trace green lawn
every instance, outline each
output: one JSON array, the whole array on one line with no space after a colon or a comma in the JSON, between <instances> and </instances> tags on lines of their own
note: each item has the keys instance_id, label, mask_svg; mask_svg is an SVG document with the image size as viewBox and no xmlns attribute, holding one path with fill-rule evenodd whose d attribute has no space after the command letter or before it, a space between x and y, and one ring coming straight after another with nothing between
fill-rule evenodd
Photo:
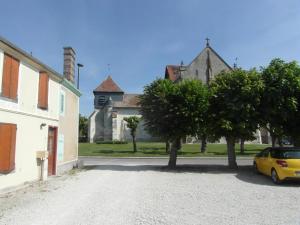
<instances>
[{"instance_id":1,"label":"green lawn","mask_svg":"<svg viewBox=\"0 0 300 225\"><path fill-rule=\"evenodd\" d=\"M97 144L83 143L79 143L79 156L96 156L119 157L138 157L167 156L165 149L165 144L157 142L137 142L138 151L135 153L133 153L132 143L124 144ZM200 144L184 144L182 150L178 154L178 156L186 156L190 157L195 156L226 156L226 144L208 144L207 152L203 154L199 153ZM236 151L237 155L246 156L252 156L269 145L247 144L245 146L245 154L241 155L239 151L239 145L236 145Z\"/></svg>"}]
</instances>

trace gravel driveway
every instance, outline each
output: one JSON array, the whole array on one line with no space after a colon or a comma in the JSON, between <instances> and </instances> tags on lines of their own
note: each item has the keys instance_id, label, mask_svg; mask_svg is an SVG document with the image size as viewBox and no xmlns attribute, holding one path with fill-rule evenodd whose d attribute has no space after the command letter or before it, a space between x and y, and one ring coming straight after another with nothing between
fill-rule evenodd
<instances>
[{"instance_id":1,"label":"gravel driveway","mask_svg":"<svg viewBox=\"0 0 300 225\"><path fill-rule=\"evenodd\" d=\"M272 184L269 178L259 175L254 175L251 171L249 166L243 166L237 171L231 171L222 166L201 166L194 168L184 166L176 171L169 171L161 167L153 166L134 166L100 165L87 170L79 171L73 174L54 178L43 184L35 184L28 188L13 193L0 196L0 224L8 224L25 225L29 224L42 225L62 224L67 225L104 225L109 224L113 225L162 224L174 225L213 224L282 224L287 225L300 224L300 183L288 183L281 186L276 186Z\"/></svg>"}]
</instances>

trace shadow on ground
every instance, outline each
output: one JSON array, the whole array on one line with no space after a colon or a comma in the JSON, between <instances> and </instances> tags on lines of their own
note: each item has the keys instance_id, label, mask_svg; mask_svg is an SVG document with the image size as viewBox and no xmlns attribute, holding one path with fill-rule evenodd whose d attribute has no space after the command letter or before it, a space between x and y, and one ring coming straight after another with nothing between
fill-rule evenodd
<instances>
[{"instance_id":1,"label":"shadow on ground","mask_svg":"<svg viewBox=\"0 0 300 225\"><path fill-rule=\"evenodd\" d=\"M89 170L100 170L121 171L119 172L126 171L134 171L138 172L145 171L156 171L172 173L197 173L218 174L234 174L235 177L240 180L251 184L271 186L284 187L300 187L300 180L286 181L279 185L273 184L270 177L259 174L253 172L252 166L241 166L237 169L230 169L226 166L222 165L192 165L179 165L174 169L170 169L166 166L148 165L135 165L137 166L129 165L106 165L88 166L84 167Z\"/></svg>"},{"instance_id":2,"label":"shadow on ground","mask_svg":"<svg viewBox=\"0 0 300 225\"><path fill-rule=\"evenodd\" d=\"M119 150L107 149L93 150L92 153L94 154L107 155L111 155L118 154L123 155L134 154L131 156L133 156L137 153L145 155L167 156L169 154L165 152L164 148L156 147L140 147L136 153L133 152L133 150ZM196 151L178 151L178 156L213 156L211 155L218 156L226 156L225 152L214 151L210 150L205 153L204 154ZM246 150L244 153L236 152L237 157L238 156L252 156L254 155L259 151L255 150Z\"/></svg>"}]
</instances>

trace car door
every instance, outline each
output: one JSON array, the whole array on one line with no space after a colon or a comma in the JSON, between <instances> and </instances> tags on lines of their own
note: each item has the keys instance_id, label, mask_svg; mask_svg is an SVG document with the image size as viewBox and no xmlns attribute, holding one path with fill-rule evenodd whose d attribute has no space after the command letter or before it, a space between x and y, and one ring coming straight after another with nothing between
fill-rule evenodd
<instances>
[{"instance_id":1,"label":"car door","mask_svg":"<svg viewBox=\"0 0 300 225\"><path fill-rule=\"evenodd\" d=\"M271 165L270 166L271 162L269 154L270 156L270 149L265 149L262 153L262 155L260 159L260 171L265 174L269 175L269 173L268 172Z\"/></svg>"}]
</instances>

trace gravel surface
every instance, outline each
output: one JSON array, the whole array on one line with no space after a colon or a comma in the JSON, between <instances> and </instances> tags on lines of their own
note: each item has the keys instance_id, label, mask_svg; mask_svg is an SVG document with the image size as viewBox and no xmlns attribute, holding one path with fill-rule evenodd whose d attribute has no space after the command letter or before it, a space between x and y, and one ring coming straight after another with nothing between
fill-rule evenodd
<instances>
[{"instance_id":1,"label":"gravel surface","mask_svg":"<svg viewBox=\"0 0 300 225\"><path fill-rule=\"evenodd\" d=\"M29 187L10 194L0 195L0 224L33 225L50 225L54 224L71 225L104 225L108 224L117 225L155 224L160 225L166 224L170 225L217 224L265 224L282 224L287 225L300 224L300 183L291 182L280 186L274 186L268 177L253 174L249 167L245 166L236 171L230 171L223 166L215 167L201 166L196 168L182 167L176 171L169 171L161 167L147 166L126 166L103 165L55 178L53 178L42 184L35 184Z\"/></svg>"}]
</instances>

